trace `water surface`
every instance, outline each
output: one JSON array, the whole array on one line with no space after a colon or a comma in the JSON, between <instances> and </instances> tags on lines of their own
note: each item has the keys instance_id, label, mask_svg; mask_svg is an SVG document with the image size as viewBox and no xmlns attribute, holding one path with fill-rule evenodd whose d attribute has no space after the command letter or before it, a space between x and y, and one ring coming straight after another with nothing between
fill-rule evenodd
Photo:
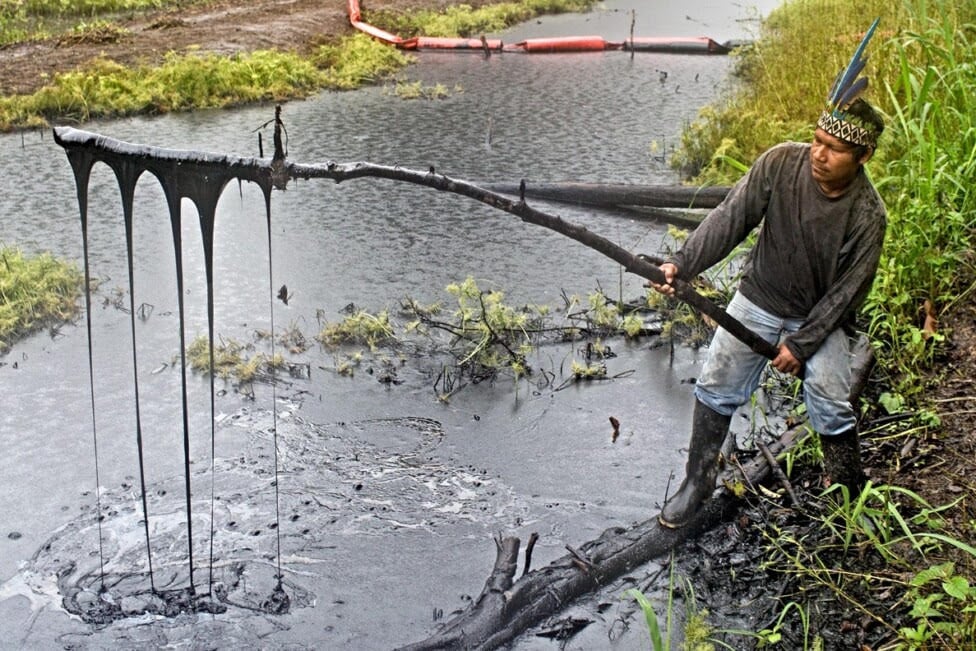
<instances>
[{"instance_id":1,"label":"water surface","mask_svg":"<svg viewBox=\"0 0 976 651\"><path fill-rule=\"evenodd\" d=\"M132 380L137 372L156 553L163 565L180 559L182 439L174 251L163 194L153 179L142 179L136 193L134 302L152 311L136 324L137 371L133 369L125 260L120 201L115 178L101 165L91 182L90 251L93 275L101 282L92 309L94 382L90 389L85 321L21 342L0 361L0 472L1 477L0 632L16 648L234 642L243 645L386 648L421 639L432 631L436 615L463 608L480 589L492 564L495 533L541 534L534 564L543 565L605 529L653 516L673 469L680 477L698 353L679 350L675 360L648 340L614 341L608 380L555 389L578 353L573 343L543 348L536 364L560 379L541 387L505 381L468 387L446 403L438 400L423 362L406 360L397 385L381 384L364 369L351 378L337 374L335 354L314 347L302 356L312 375L272 389L259 384L252 399L218 382L216 438L212 457L209 382L191 375L188 395L195 498L208 505L212 489L229 511L216 515L218 558L247 562L255 585L266 582L277 551L267 473L274 465L267 439L272 399L282 422L282 565L296 602L289 616L260 615L242 608L222 617L130 620L99 629L65 615L51 572L65 556L88 568L97 556L98 535L91 526L97 485L113 542L109 557L117 570L137 571L140 530ZM471 181L564 180L652 183L678 182L665 161L683 125L728 85L729 58L610 52L556 55L424 53L400 77L450 89L446 100L400 101L388 85L347 93L328 93L284 106L290 159L303 162L365 161L438 171ZM641 281L582 245L466 199L387 181L359 180L337 185L321 181L296 183L273 197L270 280L263 203L256 187L228 187L218 208L215 260L215 330L220 337L251 341L256 330L278 328L294 325L312 336L321 318L338 320L349 303L374 311L393 308L407 295L423 302L448 301L444 286L473 275L483 289L503 289L509 302L563 306L563 295L585 295L598 288L628 298L641 295ZM64 153L46 133L1 136L0 241L81 261L82 243L73 178ZM619 0L585 15L546 17L500 35L507 43L531 36L597 34L614 41L627 37L632 7L637 9L636 35L709 35L719 40L748 36L750 9L702 0L680 5ZM273 116L272 106L99 122L83 128L130 142L257 156L257 128ZM645 640L620 585L578 607L597 621L572 643L592 648L613 639L616 648L639 648ZM538 204L636 251L658 251L667 227L629 215ZM189 205L183 230L188 336L206 333L205 285L200 240ZM552 647L552 642L526 635L518 648ZM608 416L620 419L622 439L611 443ZM269 296L283 284L293 295L287 306ZM657 568L634 572L641 581Z\"/></svg>"}]
</instances>

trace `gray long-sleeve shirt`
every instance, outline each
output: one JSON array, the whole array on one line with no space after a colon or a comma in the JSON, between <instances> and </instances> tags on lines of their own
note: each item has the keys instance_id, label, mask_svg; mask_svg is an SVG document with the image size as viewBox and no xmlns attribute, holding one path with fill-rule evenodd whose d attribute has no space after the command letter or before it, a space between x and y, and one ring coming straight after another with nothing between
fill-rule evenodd
<instances>
[{"instance_id":1,"label":"gray long-sleeve shirt","mask_svg":"<svg viewBox=\"0 0 976 651\"><path fill-rule=\"evenodd\" d=\"M739 291L756 305L780 317L804 319L803 326L783 341L801 362L809 358L831 332L852 318L871 287L881 253L886 225L886 211L882 200L862 170L841 197L827 198L811 175L810 144L784 143L765 152L719 206L712 210L672 259L683 279L691 279L726 257L761 221L758 239L745 264Z\"/></svg>"}]
</instances>

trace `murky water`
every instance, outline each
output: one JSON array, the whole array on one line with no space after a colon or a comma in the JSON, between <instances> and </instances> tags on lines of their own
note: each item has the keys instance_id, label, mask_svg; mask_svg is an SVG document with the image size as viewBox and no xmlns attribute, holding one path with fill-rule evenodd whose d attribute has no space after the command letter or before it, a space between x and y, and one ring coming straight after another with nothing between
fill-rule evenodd
<instances>
[{"instance_id":1,"label":"murky water","mask_svg":"<svg viewBox=\"0 0 976 651\"><path fill-rule=\"evenodd\" d=\"M468 387L446 403L438 401L422 363L409 360L399 371L400 385L382 384L363 369L352 378L336 374L333 354L314 348L300 357L313 372L276 389L259 384L252 402L219 382L213 455L208 381L191 375L188 395L196 514L202 514L195 558L208 558L211 521L218 579L238 606L225 616L139 617L98 628L66 614L64 608L87 598L77 588L101 560L92 515L100 504L110 572L142 573L132 357L128 300L119 187L103 165L92 176L90 207L92 271L101 283L92 312L94 391L90 391L85 322L22 342L0 361L0 523L0 637L10 647L237 645L388 648L424 638L435 628L435 614L463 608L480 590L493 561L495 533L540 534L534 564L539 567L606 529L652 516L673 468L680 476L696 355L682 350L674 361L646 341L615 343L607 380L558 390L506 383ZM384 87L324 95L284 106L290 159L303 162L366 160L440 172L473 181L570 180L673 183L676 179L663 160L684 124L727 83L728 58L607 52L557 55L426 53L402 77L449 88L446 100L406 102ZM373 311L395 307L403 297L446 302L445 285L473 275L482 288L504 288L508 302L562 305L562 296L602 289L628 298L639 295L641 283L595 252L558 235L457 196L385 181L361 180L340 184L304 181L273 197L273 278L269 281L263 204L256 187L228 187L219 205L215 242L215 331L222 337L251 342L255 330L270 328L272 301L276 329L294 325L311 337L321 316L335 321L349 302ZM182 420L179 373L173 366L179 343L172 237L161 189L148 177L137 187L134 300L152 313L136 323L139 391L156 565L177 586L187 543L182 519ZM0 242L81 260L81 239L74 185L64 153L47 134L1 136ZM613 40L627 37L633 7L637 7L636 35L708 35L718 40L746 36L754 10L703 0L660 7L620 0L587 15L546 18L500 36L510 42L529 36L599 34ZM257 155L256 128L273 116L267 107L87 124L83 128L130 141L168 147ZM644 635L630 605L617 598L627 585L611 586L582 611L596 620L570 646L639 648ZM656 251L666 228L628 215L540 205L636 251ZM201 243L189 206L183 231L189 337L207 332ZM288 615L269 615L255 608L269 593L278 547L292 609ZM278 399L281 502L268 489L270 407ZM543 348L537 365L563 378L576 351L570 344ZM551 648L554 642L525 634L517 648ZM293 296L286 307L268 294L285 283ZM609 415L621 421L621 440L611 443Z\"/></svg>"}]
</instances>

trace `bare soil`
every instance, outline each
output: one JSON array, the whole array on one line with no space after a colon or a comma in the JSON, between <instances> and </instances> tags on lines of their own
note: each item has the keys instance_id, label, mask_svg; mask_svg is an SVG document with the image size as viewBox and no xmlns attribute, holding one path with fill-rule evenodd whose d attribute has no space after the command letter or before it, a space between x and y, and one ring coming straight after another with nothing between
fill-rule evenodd
<instances>
[{"instance_id":1,"label":"bare soil","mask_svg":"<svg viewBox=\"0 0 976 651\"><path fill-rule=\"evenodd\" d=\"M111 21L128 31L118 40L91 38L84 40L64 37L0 48L0 95L30 94L45 85L53 75L73 70L98 57L110 59L125 65L159 63L168 52L197 48L201 51L227 54L273 48L285 51L307 52L316 46L352 33L345 0L217 0L204 6L156 11L116 17ZM377 0L360 3L364 10L383 10L438 9L457 3L446 0ZM475 7L492 4L493 0L466 0L466 4Z\"/></svg>"}]
</instances>

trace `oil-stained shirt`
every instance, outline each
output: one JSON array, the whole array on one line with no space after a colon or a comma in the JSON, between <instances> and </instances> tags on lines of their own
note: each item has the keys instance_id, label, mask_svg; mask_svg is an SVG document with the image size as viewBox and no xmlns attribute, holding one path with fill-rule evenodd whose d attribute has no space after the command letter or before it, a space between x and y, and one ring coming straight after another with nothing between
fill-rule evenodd
<instances>
[{"instance_id":1,"label":"oil-stained shirt","mask_svg":"<svg viewBox=\"0 0 976 651\"><path fill-rule=\"evenodd\" d=\"M837 197L826 197L811 174L810 145L790 142L775 146L761 156L720 205L713 209L670 261L677 265L680 278L691 279L726 257L761 222L758 238L744 265L739 291L754 304L780 317L805 320L801 328L782 341L800 362L810 358L833 330L851 321L870 289L881 254L887 218L884 204L862 169L844 193Z\"/></svg>"}]
</instances>

